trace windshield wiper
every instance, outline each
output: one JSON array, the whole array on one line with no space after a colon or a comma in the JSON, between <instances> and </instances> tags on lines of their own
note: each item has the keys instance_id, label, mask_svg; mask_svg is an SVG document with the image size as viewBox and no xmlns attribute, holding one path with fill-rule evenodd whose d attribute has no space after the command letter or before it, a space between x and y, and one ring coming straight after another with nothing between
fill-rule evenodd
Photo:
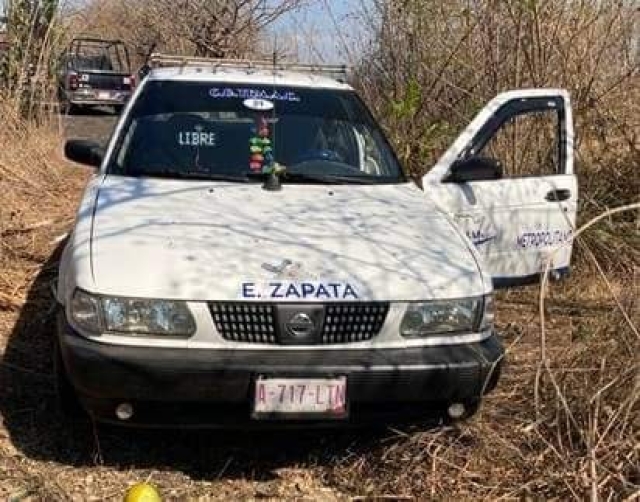
<instances>
[{"instance_id":1,"label":"windshield wiper","mask_svg":"<svg viewBox=\"0 0 640 502\"><path fill-rule=\"evenodd\" d=\"M282 183L291 182L303 182L337 184L372 184L381 183L380 178L373 177L334 175L326 175L295 172L286 171L279 176ZM266 173L253 173L251 172L246 174L248 178L255 178L264 180L270 175Z\"/></svg>"},{"instance_id":2,"label":"windshield wiper","mask_svg":"<svg viewBox=\"0 0 640 502\"><path fill-rule=\"evenodd\" d=\"M375 184L381 181L375 177L374 177L339 175L327 175L296 172L290 172L288 171L283 174L282 178L283 182L289 181L296 182L304 182L306 181L320 183L343 184Z\"/></svg>"},{"instance_id":3,"label":"windshield wiper","mask_svg":"<svg viewBox=\"0 0 640 502\"><path fill-rule=\"evenodd\" d=\"M235 175L211 173L205 173L196 171L156 170L148 172L144 171L137 171L132 173L133 176L162 178L173 179L188 179L195 180L218 181L245 182L249 182L249 177L242 175Z\"/></svg>"}]
</instances>

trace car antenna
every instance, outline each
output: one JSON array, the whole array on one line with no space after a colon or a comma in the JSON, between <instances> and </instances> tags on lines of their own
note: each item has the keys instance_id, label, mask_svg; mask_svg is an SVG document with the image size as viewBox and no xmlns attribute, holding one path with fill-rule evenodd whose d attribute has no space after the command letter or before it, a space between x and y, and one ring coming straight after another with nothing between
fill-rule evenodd
<instances>
[{"instance_id":1,"label":"car antenna","mask_svg":"<svg viewBox=\"0 0 640 502\"><path fill-rule=\"evenodd\" d=\"M276 135L275 134L276 116L275 103L275 99L273 100L272 119L273 128L271 132L272 140L271 148L272 162L268 175L263 185L263 190L274 191L278 191L282 189L282 186L280 178L281 170L275 160ZM276 83L277 61L277 33L274 40L274 47L272 57L273 83L273 97L276 93Z\"/></svg>"}]
</instances>

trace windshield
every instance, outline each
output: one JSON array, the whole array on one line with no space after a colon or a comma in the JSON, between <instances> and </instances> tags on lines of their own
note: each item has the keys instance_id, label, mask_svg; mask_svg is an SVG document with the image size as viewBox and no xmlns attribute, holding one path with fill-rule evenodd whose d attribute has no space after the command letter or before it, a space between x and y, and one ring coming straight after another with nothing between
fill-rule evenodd
<instances>
[{"instance_id":1,"label":"windshield","mask_svg":"<svg viewBox=\"0 0 640 502\"><path fill-rule=\"evenodd\" d=\"M228 84L149 81L130 112L108 169L110 173L129 176L156 176L181 178L216 179L250 182L276 167L283 182L328 182L396 183L406 181L389 145L371 115L353 91Z\"/></svg>"},{"instance_id":2,"label":"windshield","mask_svg":"<svg viewBox=\"0 0 640 502\"><path fill-rule=\"evenodd\" d=\"M123 73L129 73L129 67L128 58L124 44L117 42L102 42L98 41L77 39L73 41L70 49L67 55L67 63L69 68L80 71L93 71Z\"/></svg>"}]
</instances>

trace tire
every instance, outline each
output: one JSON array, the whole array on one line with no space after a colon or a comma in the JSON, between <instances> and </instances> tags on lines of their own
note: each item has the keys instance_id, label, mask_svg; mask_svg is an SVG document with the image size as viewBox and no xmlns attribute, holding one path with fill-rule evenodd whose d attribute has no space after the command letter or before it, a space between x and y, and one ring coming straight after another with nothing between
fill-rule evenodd
<instances>
[{"instance_id":1,"label":"tire","mask_svg":"<svg viewBox=\"0 0 640 502\"><path fill-rule=\"evenodd\" d=\"M74 389L69 380L64 366L58 341L56 339L54 351L54 386L57 410L60 416L67 419L78 420L84 419L88 416L82 407Z\"/></svg>"}]
</instances>

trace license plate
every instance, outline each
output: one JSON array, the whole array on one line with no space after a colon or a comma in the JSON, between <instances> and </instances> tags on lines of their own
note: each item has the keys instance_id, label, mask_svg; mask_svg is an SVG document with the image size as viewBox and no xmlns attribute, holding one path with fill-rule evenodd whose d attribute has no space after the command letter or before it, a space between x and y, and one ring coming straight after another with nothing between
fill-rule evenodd
<instances>
[{"instance_id":1,"label":"license plate","mask_svg":"<svg viewBox=\"0 0 640 502\"><path fill-rule=\"evenodd\" d=\"M111 97L111 93L109 92L99 92L98 94L98 98L101 99L110 99Z\"/></svg>"},{"instance_id":2,"label":"license plate","mask_svg":"<svg viewBox=\"0 0 640 502\"><path fill-rule=\"evenodd\" d=\"M314 418L329 418L338 419L347 417L346 390L346 377L326 378L281 378L259 377L255 383L254 408L253 416L258 419L271 418L277 419Z\"/></svg>"}]
</instances>

